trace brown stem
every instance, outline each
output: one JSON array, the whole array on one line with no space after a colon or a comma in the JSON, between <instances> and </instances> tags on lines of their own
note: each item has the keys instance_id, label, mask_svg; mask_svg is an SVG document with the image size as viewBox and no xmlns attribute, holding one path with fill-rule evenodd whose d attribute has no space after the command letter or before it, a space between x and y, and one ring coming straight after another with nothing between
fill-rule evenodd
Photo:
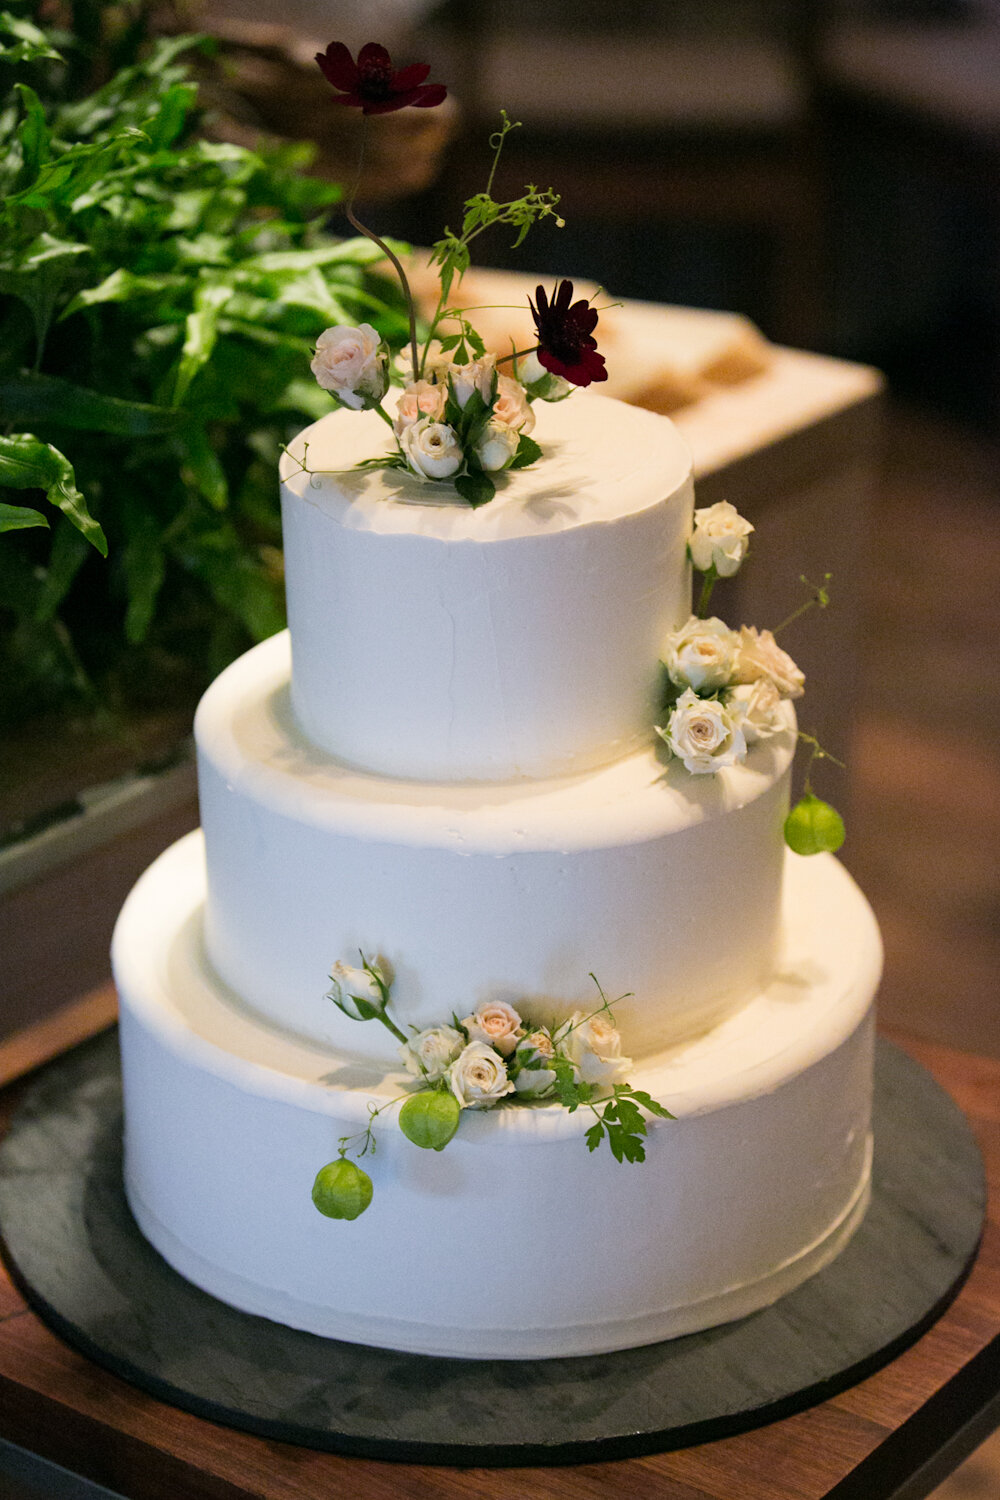
<instances>
[{"instance_id":1,"label":"brown stem","mask_svg":"<svg viewBox=\"0 0 1000 1500\"><path fill-rule=\"evenodd\" d=\"M536 352L541 346L537 345L530 348L517 351L511 351L511 353L498 356L496 362L497 364L521 358Z\"/></svg>"},{"instance_id":2,"label":"brown stem","mask_svg":"<svg viewBox=\"0 0 1000 1500\"><path fill-rule=\"evenodd\" d=\"M399 259L384 241L357 218L352 209L360 186L364 158L367 129L367 116L363 116L361 146L356 177L345 211L350 224L360 233L371 240L391 262L399 278L407 305L409 324L413 380L418 378L418 355L414 301L407 277Z\"/></svg>"}]
</instances>

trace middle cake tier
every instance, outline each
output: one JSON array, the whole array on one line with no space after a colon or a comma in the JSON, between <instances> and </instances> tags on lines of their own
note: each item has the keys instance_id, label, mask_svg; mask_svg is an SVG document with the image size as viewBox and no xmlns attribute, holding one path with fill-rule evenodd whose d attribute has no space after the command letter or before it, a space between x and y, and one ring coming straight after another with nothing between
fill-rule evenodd
<instances>
[{"instance_id":1,"label":"middle cake tier","mask_svg":"<svg viewBox=\"0 0 1000 1500\"><path fill-rule=\"evenodd\" d=\"M255 647L223 673L204 696L196 721L201 805L208 864L206 951L217 973L250 1007L293 1033L360 1057L391 1058L397 1044L380 1026L353 1023L325 998L332 964L379 956L394 971L393 1014L404 1031L448 1022L493 999L525 1004L537 1020L554 1022L599 1003L592 974L612 1001L631 992L614 1010L627 1053L639 1059L712 1024L772 975L777 947L789 775L795 740L793 713L787 706L788 729L752 748L746 762L701 778L662 763L652 747L598 770L570 778L494 786L424 784L373 776L339 765L314 747L297 728L290 704L290 656L287 634Z\"/></svg>"}]
</instances>

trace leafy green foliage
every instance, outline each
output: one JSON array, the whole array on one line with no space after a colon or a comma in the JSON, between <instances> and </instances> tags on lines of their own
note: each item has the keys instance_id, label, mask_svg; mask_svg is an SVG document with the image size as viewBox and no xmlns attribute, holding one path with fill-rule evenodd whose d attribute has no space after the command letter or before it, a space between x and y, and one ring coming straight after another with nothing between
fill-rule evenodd
<instances>
[{"instance_id":1,"label":"leafy green foliage","mask_svg":"<svg viewBox=\"0 0 1000 1500\"><path fill-rule=\"evenodd\" d=\"M231 656L284 623L275 465L284 441L331 404L304 375L317 335L333 322L372 321L397 346L406 338L407 318L396 284L370 269L381 253L366 239L337 243L317 229L316 216L339 198L339 188L306 176L310 148L294 145L257 151L200 139L191 61L201 43L189 37L150 40L145 0L125 6L78 0L72 8L75 35L51 29L42 0L10 0L0 15L0 262L0 532L0 668L5 680L4 718L15 722L40 709L187 701ZM93 68L109 61L116 71L93 84ZM50 529L46 501L60 513Z\"/></svg>"},{"instance_id":2,"label":"leafy green foliage","mask_svg":"<svg viewBox=\"0 0 1000 1500\"><path fill-rule=\"evenodd\" d=\"M647 1133L647 1123L644 1111L659 1118L670 1119L676 1118L666 1108L646 1092L624 1084L615 1084L610 1098L600 1099L596 1085L579 1080L575 1069L569 1060L556 1054L537 1064L556 1073L555 1098L571 1113L581 1106L589 1107L595 1115L595 1124L588 1129L585 1136L589 1150L593 1152L606 1138L617 1162L641 1162L645 1160L643 1139Z\"/></svg>"},{"instance_id":3,"label":"leafy green foliage","mask_svg":"<svg viewBox=\"0 0 1000 1500\"><path fill-rule=\"evenodd\" d=\"M538 443L522 432L519 437L518 447L513 460L510 465L510 469L518 469L526 467L541 458L542 451Z\"/></svg>"},{"instance_id":4,"label":"leafy green foliage","mask_svg":"<svg viewBox=\"0 0 1000 1500\"><path fill-rule=\"evenodd\" d=\"M644 1091L634 1089L626 1085L616 1085L612 1097L598 1109L594 1107L597 1121L585 1134L589 1150L594 1151L605 1137L617 1162L639 1163L645 1160L645 1150L643 1140L647 1133L647 1121L643 1111L660 1118L671 1119L675 1118L665 1107Z\"/></svg>"},{"instance_id":5,"label":"leafy green foliage","mask_svg":"<svg viewBox=\"0 0 1000 1500\"><path fill-rule=\"evenodd\" d=\"M0 437L0 484L11 489L44 489L49 501L63 512L84 536L93 543L103 555L107 556L107 543L101 527L88 513L84 499L76 485L73 467L62 453L28 433L20 433L7 437ZM42 525L47 524L44 517L38 516ZM7 507L16 511L20 507Z\"/></svg>"},{"instance_id":6,"label":"leafy green foliage","mask_svg":"<svg viewBox=\"0 0 1000 1500\"><path fill-rule=\"evenodd\" d=\"M469 468L467 472L457 476L454 481L455 490L469 503L472 508L476 508L491 501L495 494L495 485L491 478L482 470Z\"/></svg>"},{"instance_id":7,"label":"leafy green foliage","mask_svg":"<svg viewBox=\"0 0 1000 1500\"><path fill-rule=\"evenodd\" d=\"M431 263L437 265L440 284L440 298L430 324L424 356L441 323L457 320L461 326L458 339L452 342L450 334L443 342L445 349L455 348L454 358L457 363L468 359L467 345L471 344L476 354L484 352L480 340L478 349L472 339L474 331L457 310L447 307L452 287L469 270L471 241L487 229L501 224L516 227L517 233L512 249L519 247L532 226L542 218L552 217L559 228L565 224L556 212L560 197L550 189L540 190L530 183L520 198L498 203L492 196L493 181L506 136L520 124L510 120L505 111L501 111L501 127L490 139L494 157L486 189L468 199L465 204L461 231L457 234L448 228L432 248Z\"/></svg>"}]
</instances>

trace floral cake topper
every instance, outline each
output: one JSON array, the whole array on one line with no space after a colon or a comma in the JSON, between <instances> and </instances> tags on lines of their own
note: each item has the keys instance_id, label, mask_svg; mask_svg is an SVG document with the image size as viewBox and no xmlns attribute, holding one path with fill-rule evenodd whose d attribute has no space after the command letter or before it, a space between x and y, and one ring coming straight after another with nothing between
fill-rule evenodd
<instances>
[{"instance_id":1,"label":"floral cake topper","mask_svg":"<svg viewBox=\"0 0 1000 1500\"><path fill-rule=\"evenodd\" d=\"M362 110L363 119L358 168L345 214L356 230L376 243L396 270L407 306L409 326L409 364L399 375L394 371L389 346L371 325L337 325L321 333L310 367L318 382L344 409L376 411L391 430L394 447L365 461L360 467L400 469L422 481L449 481L473 508L493 499L498 474L535 463L542 451L531 435L535 422L532 402L563 400L576 388L608 379L594 334L599 312L563 278L548 292L540 285L528 302L538 341L531 347L499 355L490 352L463 310L451 304L451 291L470 265L470 243L489 227L505 225L516 230L515 247L521 244L533 223L547 216L562 224L556 212L557 194L528 185L522 197L500 203L491 194L506 135L517 126L502 111L500 128L491 138L493 162L485 190L466 200L460 231L446 230L430 253L441 287L434 311L421 328L405 268L392 246L357 219L354 207L362 177L368 117L408 107L431 108L445 101L445 85L426 82L430 65L418 64L396 69L386 49L374 42L364 45L355 60L343 42L332 42L315 60L334 91L333 103ZM384 405L394 380L401 385L394 407Z\"/></svg>"}]
</instances>

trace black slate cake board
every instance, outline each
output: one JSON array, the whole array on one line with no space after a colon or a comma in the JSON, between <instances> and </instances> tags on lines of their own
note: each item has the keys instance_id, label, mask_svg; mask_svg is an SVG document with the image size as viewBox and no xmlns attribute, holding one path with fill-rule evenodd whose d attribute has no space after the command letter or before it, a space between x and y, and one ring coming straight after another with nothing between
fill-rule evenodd
<instances>
[{"instance_id":1,"label":"black slate cake board","mask_svg":"<svg viewBox=\"0 0 1000 1500\"><path fill-rule=\"evenodd\" d=\"M39 1075L0 1150L0 1221L6 1262L31 1306L63 1338L102 1365L156 1396L208 1419L279 1440L366 1457L464 1465L566 1463L634 1456L733 1434L820 1402L882 1366L916 1339L951 1302L973 1263L986 1209L982 1160L963 1116L924 1070L887 1042L879 1042L876 1073L874 1194L871 1208L851 1243L831 1265L772 1307L735 1323L660 1344L604 1355L533 1361L475 1361L402 1354L320 1338L232 1309L187 1283L142 1239L123 1197L121 1162L121 1096L116 1037L112 1032L72 1052Z\"/></svg>"}]
</instances>

